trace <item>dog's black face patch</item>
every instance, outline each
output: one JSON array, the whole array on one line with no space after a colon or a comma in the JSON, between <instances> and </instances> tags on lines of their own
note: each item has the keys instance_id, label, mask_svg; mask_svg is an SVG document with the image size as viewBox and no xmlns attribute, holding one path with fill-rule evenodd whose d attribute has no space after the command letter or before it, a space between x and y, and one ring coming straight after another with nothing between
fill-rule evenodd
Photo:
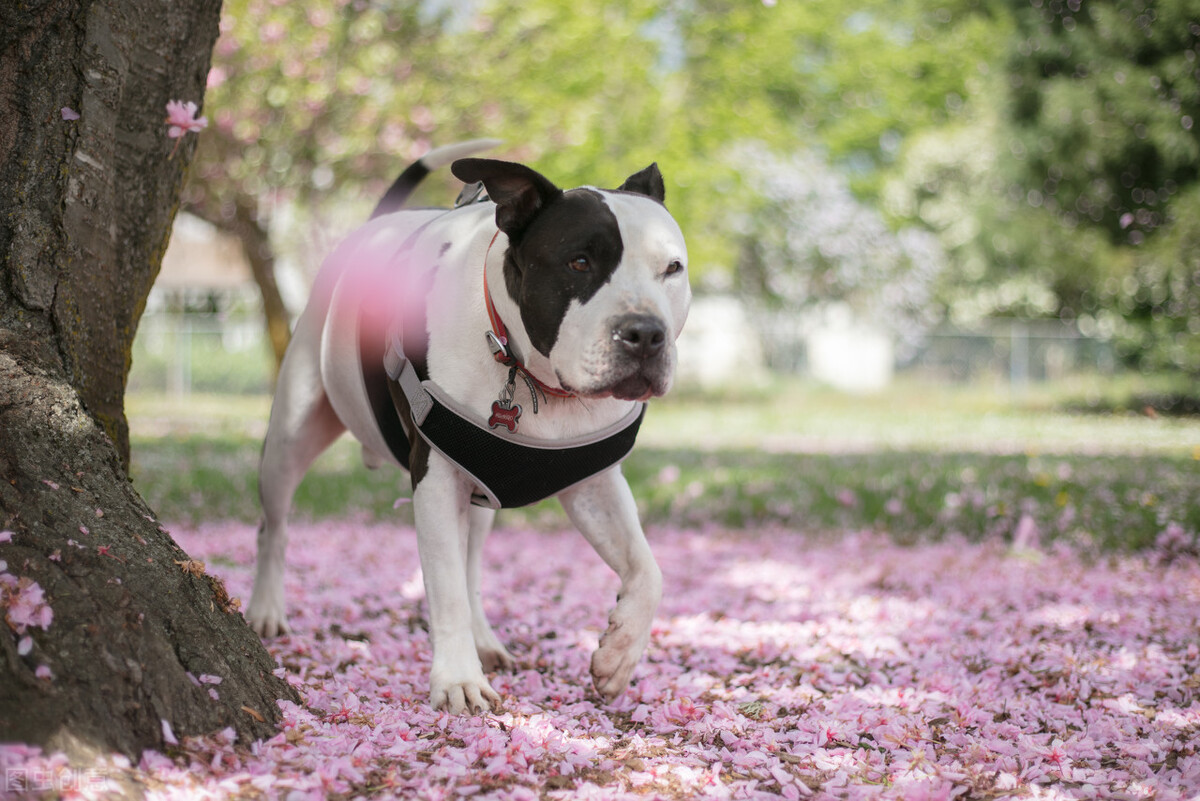
<instances>
[{"instance_id":1,"label":"dog's black face patch","mask_svg":"<svg viewBox=\"0 0 1200 801\"><path fill-rule=\"evenodd\" d=\"M611 277L621 262L624 248L617 219L598 193L587 189L576 189L562 194L542 210L507 253L504 270L507 290L520 308L526 331L534 348L548 357L558 337L560 326L572 301L586 303Z\"/></svg>"}]
</instances>

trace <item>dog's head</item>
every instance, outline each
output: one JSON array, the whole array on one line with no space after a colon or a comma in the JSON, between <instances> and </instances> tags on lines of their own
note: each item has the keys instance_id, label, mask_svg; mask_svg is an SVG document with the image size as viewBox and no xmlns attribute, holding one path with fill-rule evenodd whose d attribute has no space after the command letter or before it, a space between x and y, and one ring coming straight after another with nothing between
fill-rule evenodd
<instances>
[{"instance_id":1,"label":"dog's head","mask_svg":"<svg viewBox=\"0 0 1200 801\"><path fill-rule=\"evenodd\" d=\"M482 181L496 208L496 224L509 240L504 262L504 282L530 347L540 356L539 366L550 370L560 386L580 396L644 400L665 393L671 386L676 360L675 341L685 321L690 300L686 248L681 231L665 207L663 178L655 164L635 174L615 191L585 187L563 191L534 170L519 164L483 159L461 159L451 169L464 182Z\"/></svg>"}]
</instances>

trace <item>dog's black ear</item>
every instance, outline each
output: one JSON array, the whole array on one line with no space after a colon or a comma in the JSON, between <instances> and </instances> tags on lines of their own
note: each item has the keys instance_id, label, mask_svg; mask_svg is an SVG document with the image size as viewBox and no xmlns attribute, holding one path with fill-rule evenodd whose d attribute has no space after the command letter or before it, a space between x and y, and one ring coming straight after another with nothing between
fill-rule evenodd
<instances>
[{"instance_id":1,"label":"dog's black ear","mask_svg":"<svg viewBox=\"0 0 1200 801\"><path fill-rule=\"evenodd\" d=\"M491 200L496 203L496 224L511 240L518 238L541 210L553 199L562 194L562 190L539 173L521 164L489 159L466 158L455 161L451 167L452 174L466 183L482 181Z\"/></svg>"},{"instance_id":2,"label":"dog's black ear","mask_svg":"<svg viewBox=\"0 0 1200 801\"><path fill-rule=\"evenodd\" d=\"M653 164L629 177L619 188L620 191L626 191L645 195L660 202L664 202L665 196L665 188L662 175L656 163Z\"/></svg>"}]
</instances>

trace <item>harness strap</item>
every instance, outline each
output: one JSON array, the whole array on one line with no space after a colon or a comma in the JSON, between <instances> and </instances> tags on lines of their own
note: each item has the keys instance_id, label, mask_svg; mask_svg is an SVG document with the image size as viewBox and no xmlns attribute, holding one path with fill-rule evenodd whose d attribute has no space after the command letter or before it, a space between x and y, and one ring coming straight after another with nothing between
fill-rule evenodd
<instances>
[{"instance_id":1,"label":"harness strap","mask_svg":"<svg viewBox=\"0 0 1200 801\"><path fill-rule=\"evenodd\" d=\"M621 462L631 451L645 413L645 404L638 404L625 417L603 430L584 437L548 442L489 428L474 422L431 381L421 381L411 363L405 360L398 376L388 378L387 386L395 407L403 397L410 409L414 428L430 447L448 459L475 482L478 491L472 497L473 504L497 509L524 506L555 495ZM389 443L393 450L407 453L409 449L406 441L398 447Z\"/></svg>"}]
</instances>

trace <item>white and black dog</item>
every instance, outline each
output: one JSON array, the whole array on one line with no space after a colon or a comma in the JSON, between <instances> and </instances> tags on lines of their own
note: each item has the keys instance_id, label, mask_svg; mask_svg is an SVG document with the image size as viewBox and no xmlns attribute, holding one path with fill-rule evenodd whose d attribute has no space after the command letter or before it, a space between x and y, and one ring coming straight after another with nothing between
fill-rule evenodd
<instances>
[{"instance_id":1,"label":"white and black dog","mask_svg":"<svg viewBox=\"0 0 1200 801\"><path fill-rule=\"evenodd\" d=\"M596 689L609 700L624 690L648 642L663 584L619 463L632 445L645 401L670 389L676 360L675 345L690 303L685 238L663 204L664 184L656 164L633 175L617 191L585 187L564 191L527 166L466 156L496 143L482 140L435 150L407 169L389 191L370 221L340 244L324 263L282 364L262 456L259 484L265 519L259 533L256 579L246 618L263 637L287 631L283 582L287 518L295 490L314 459L347 429L361 442L368 466L390 462L410 469L420 559L429 606L433 657L430 681L431 704L454 712L491 710L501 702L484 673L515 664L484 616L480 589L481 553L497 509L556 495L572 522L621 580L620 593L590 666ZM454 175L478 189L450 209L399 209L422 176L451 162Z\"/></svg>"}]
</instances>

